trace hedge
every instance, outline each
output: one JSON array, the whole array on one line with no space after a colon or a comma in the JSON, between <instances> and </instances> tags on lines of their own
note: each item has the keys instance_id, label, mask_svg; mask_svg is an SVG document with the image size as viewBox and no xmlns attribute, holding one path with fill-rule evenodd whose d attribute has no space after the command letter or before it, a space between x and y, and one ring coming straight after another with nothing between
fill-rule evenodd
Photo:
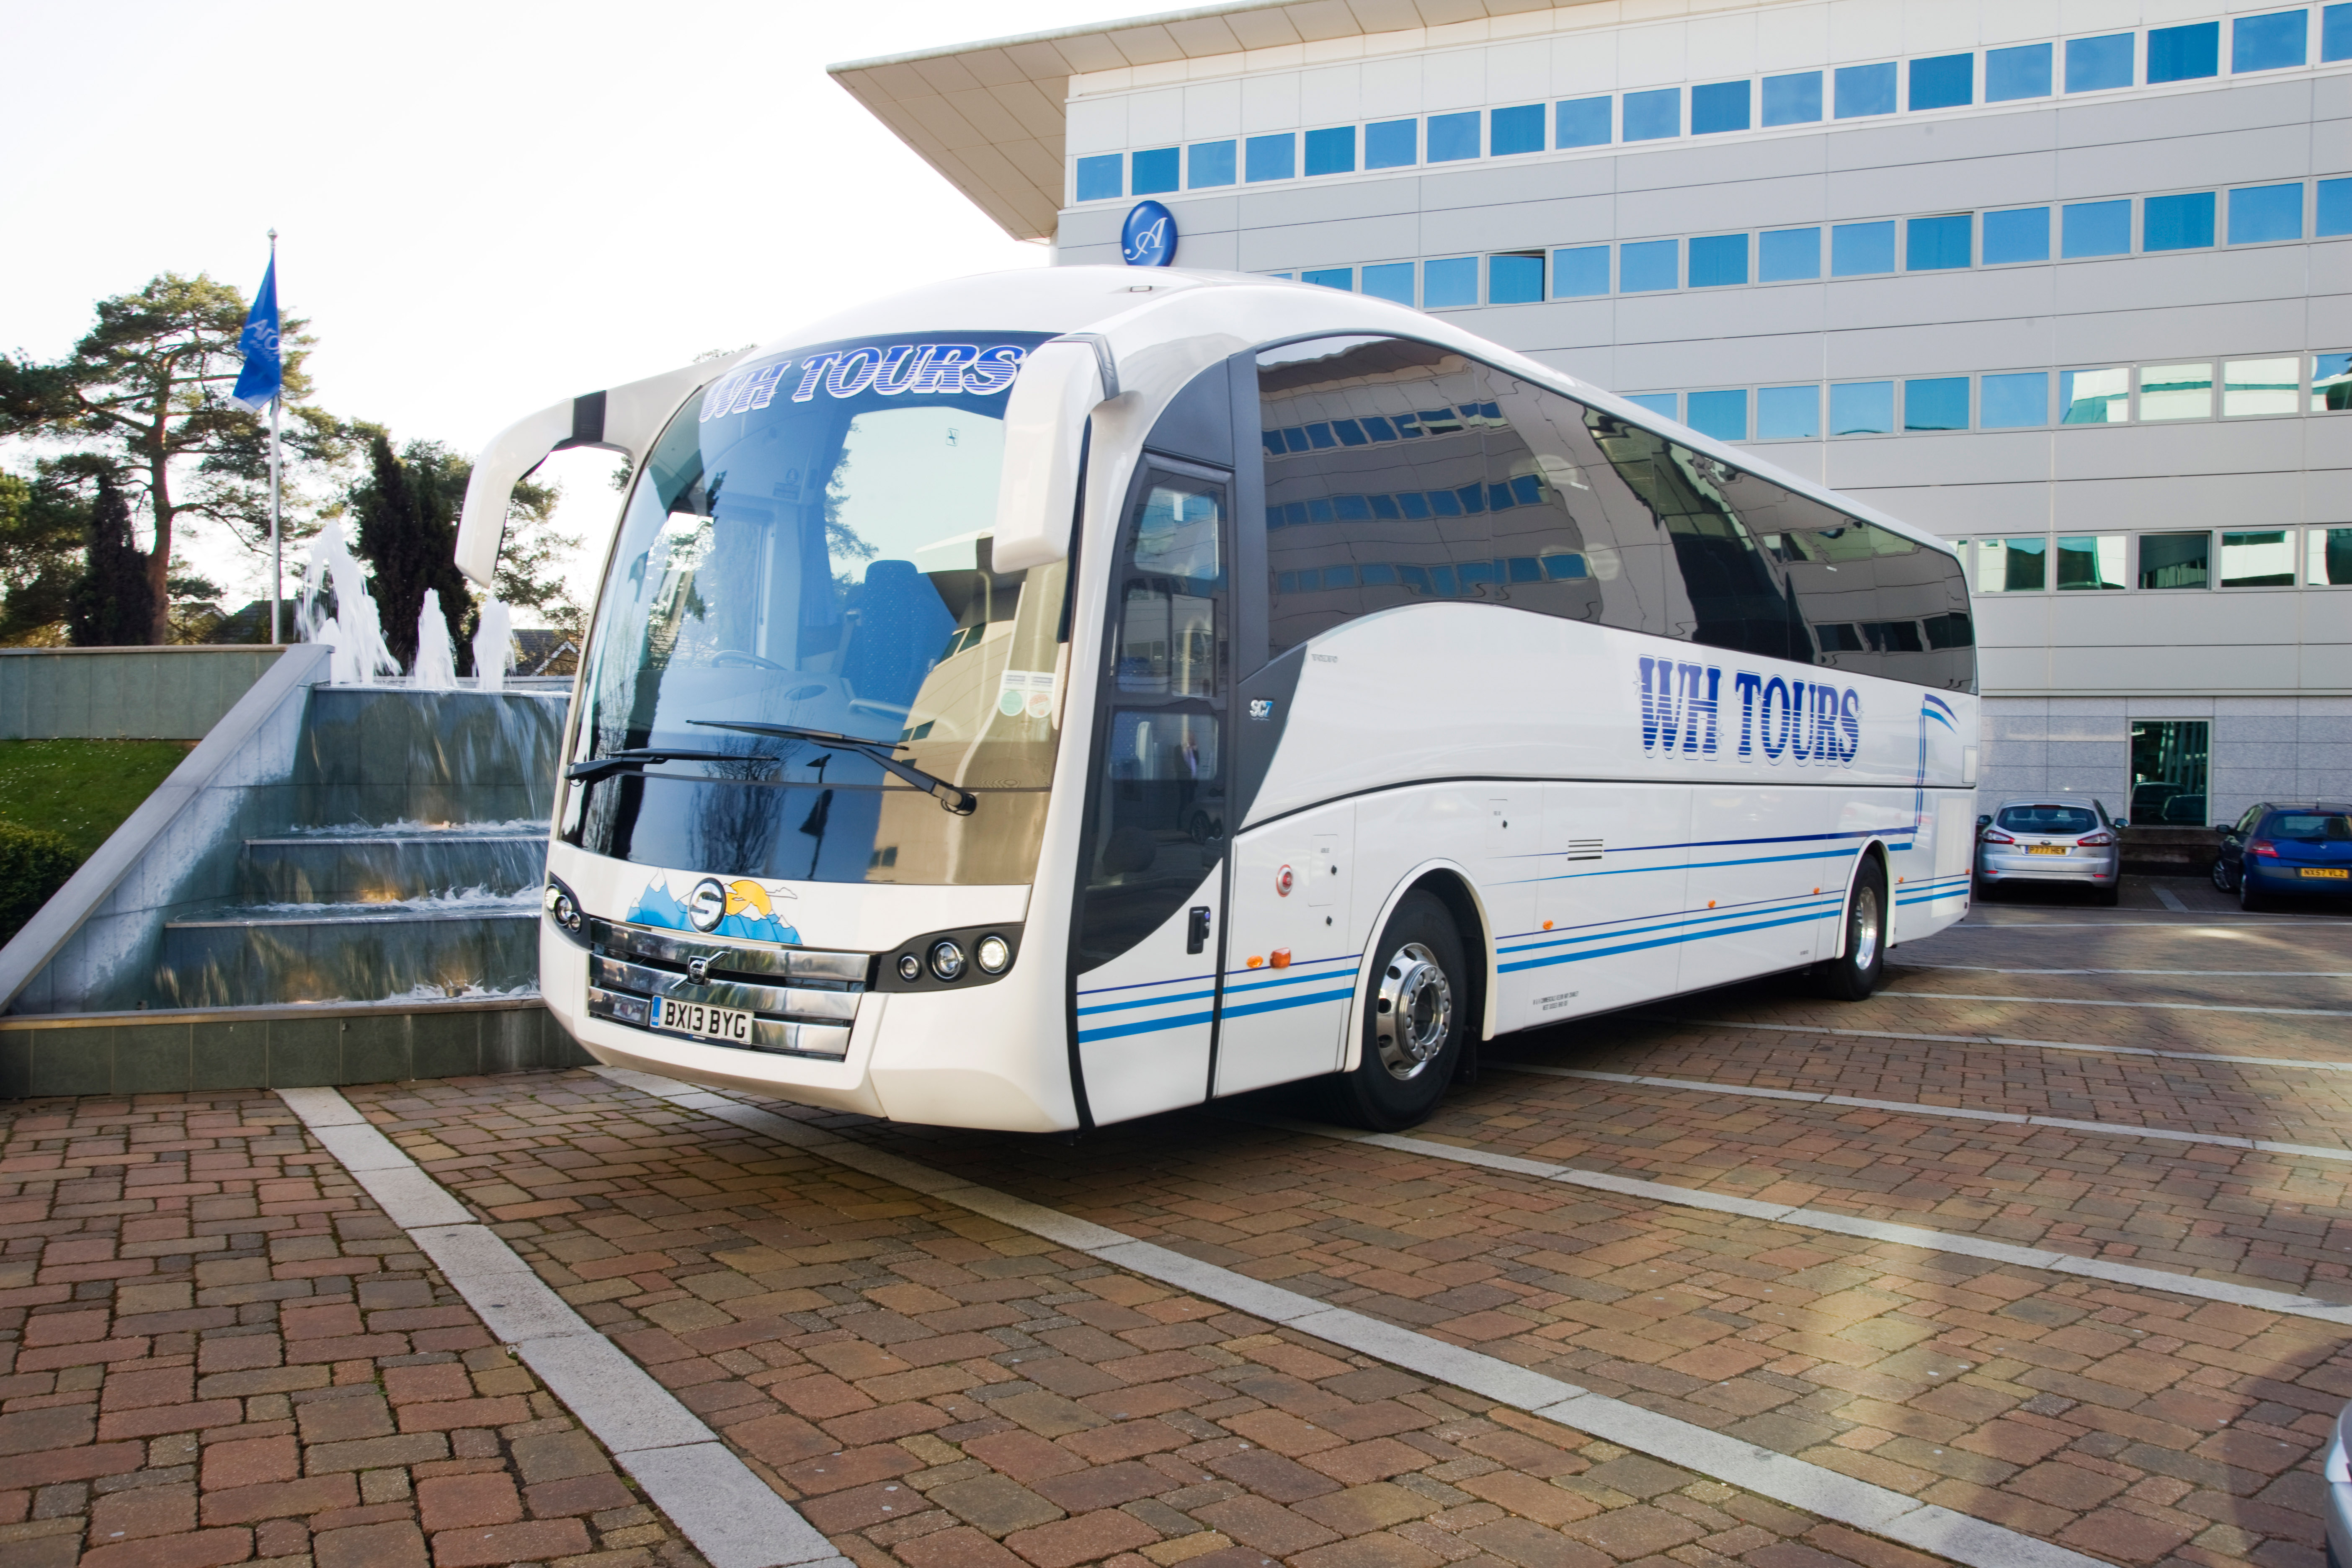
<instances>
[{"instance_id":1,"label":"hedge","mask_svg":"<svg viewBox=\"0 0 2352 1568\"><path fill-rule=\"evenodd\" d=\"M72 843L59 833L0 821L0 943L11 939L78 868L81 858Z\"/></svg>"}]
</instances>

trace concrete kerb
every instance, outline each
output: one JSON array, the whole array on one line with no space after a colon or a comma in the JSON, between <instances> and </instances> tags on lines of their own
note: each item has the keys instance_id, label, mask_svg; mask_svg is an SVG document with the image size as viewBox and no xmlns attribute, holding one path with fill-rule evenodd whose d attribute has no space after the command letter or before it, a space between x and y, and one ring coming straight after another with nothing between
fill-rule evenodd
<instances>
[{"instance_id":1,"label":"concrete kerb","mask_svg":"<svg viewBox=\"0 0 2352 1568\"><path fill-rule=\"evenodd\" d=\"M1927 1549L1969 1568L2107 1568L2100 1560L1670 1417L1553 1380L1502 1360L1342 1308L1330 1308L1223 1268L1110 1231L1118 1240L1108 1247L1059 1244L1255 1316L1262 1316L1437 1381L1458 1387L1858 1530ZM794 1135L778 1140L870 1174L878 1163L913 1167L939 1184L930 1194L972 1212L1014 1215L1041 1211L1066 1236L1070 1226L1099 1227L708 1091L633 1069L589 1068L614 1082L763 1133L771 1123L793 1128ZM1002 1222L1058 1242L1057 1237L1005 1217ZM1315 1310L1292 1315L1302 1301Z\"/></svg>"},{"instance_id":2,"label":"concrete kerb","mask_svg":"<svg viewBox=\"0 0 2352 1568\"><path fill-rule=\"evenodd\" d=\"M847 1559L718 1439L716 1434L539 1279L525 1260L373 1126L332 1088L278 1090L281 1099L341 1163L347 1149L360 1163L344 1166L412 1237L449 1283L639 1484L714 1568L851 1568ZM431 1187L458 1221L402 1217L445 1211L426 1198L417 1182ZM399 1195L400 1209L377 1194L380 1184Z\"/></svg>"}]
</instances>

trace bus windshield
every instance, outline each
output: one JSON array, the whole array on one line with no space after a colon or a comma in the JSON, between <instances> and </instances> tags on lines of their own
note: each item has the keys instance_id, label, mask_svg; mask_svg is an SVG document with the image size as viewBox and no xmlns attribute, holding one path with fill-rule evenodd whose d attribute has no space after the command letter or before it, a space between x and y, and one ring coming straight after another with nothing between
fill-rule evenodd
<instances>
[{"instance_id":1,"label":"bus windshield","mask_svg":"<svg viewBox=\"0 0 2352 1568\"><path fill-rule=\"evenodd\" d=\"M667 868L826 881L1012 884L1031 879L1060 720L1064 565L1000 574L991 562L1005 405L1022 359L1045 334L959 333L822 345L751 360L688 402L664 433L636 479L599 597L572 762L614 761L569 787L561 828L568 841L598 854ZM961 816L863 752L774 730L809 731L866 742L973 796L972 812Z\"/></svg>"}]
</instances>

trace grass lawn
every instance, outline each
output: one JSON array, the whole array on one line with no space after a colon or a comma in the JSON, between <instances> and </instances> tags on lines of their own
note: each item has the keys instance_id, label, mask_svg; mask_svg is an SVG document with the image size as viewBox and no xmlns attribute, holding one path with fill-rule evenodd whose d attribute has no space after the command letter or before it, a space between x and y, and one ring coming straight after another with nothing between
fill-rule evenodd
<instances>
[{"instance_id":1,"label":"grass lawn","mask_svg":"<svg viewBox=\"0 0 2352 1568\"><path fill-rule=\"evenodd\" d=\"M57 832L70 842L80 858L87 858L187 755L194 743L174 741L51 740L0 742L0 821Z\"/></svg>"}]
</instances>

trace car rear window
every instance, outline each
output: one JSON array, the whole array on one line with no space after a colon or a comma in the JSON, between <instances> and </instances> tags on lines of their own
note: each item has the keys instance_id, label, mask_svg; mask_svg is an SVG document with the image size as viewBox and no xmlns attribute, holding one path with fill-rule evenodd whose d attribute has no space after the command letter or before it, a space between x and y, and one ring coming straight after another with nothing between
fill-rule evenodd
<instances>
[{"instance_id":1,"label":"car rear window","mask_svg":"<svg viewBox=\"0 0 2352 1568\"><path fill-rule=\"evenodd\" d=\"M2100 825L2089 808L2065 805L2034 805L2004 807L1999 815L1996 825L2007 830L2055 835L2077 835L2091 832Z\"/></svg>"},{"instance_id":2,"label":"car rear window","mask_svg":"<svg viewBox=\"0 0 2352 1568\"><path fill-rule=\"evenodd\" d=\"M2311 812L2278 812L2269 816L2262 831L2264 836L2294 839L2336 842L2352 840L2352 816Z\"/></svg>"}]
</instances>

